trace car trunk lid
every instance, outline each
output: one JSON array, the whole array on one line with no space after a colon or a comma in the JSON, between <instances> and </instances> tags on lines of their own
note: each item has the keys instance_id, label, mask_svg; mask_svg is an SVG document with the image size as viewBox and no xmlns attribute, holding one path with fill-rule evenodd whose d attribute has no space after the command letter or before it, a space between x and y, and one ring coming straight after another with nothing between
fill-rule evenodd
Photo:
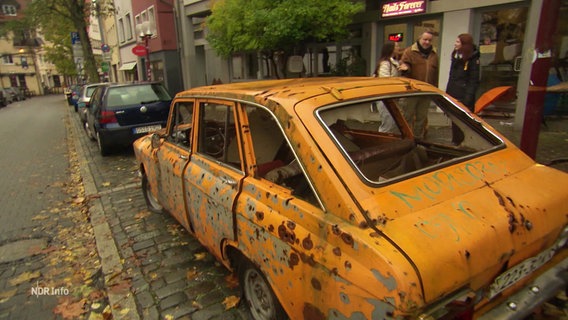
<instances>
[{"instance_id":1,"label":"car trunk lid","mask_svg":"<svg viewBox=\"0 0 568 320\"><path fill-rule=\"evenodd\" d=\"M552 247L568 221L568 208L566 204L566 192L555 186L568 184L568 176L545 166L533 165L515 173L509 172L501 177L488 175L483 179L446 186L448 195L441 196L444 187L432 183L434 178L448 172L449 168L386 187L377 195L363 204L371 220L384 222L378 228L384 235L399 246L414 264L422 282L426 303L431 302L466 285L474 289L484 289L486 296L492 297L512 284L531 268L540 265L550 258L551 251L537 256ZM523 270L505 272L510 268L534 256L541 259ZM427 190L435 201L418 193ZM512 280L503 277L518 277ZM501 274L505 275L496 279Z\"/></svg>"},{"instance_id":2,"label":"car trunk lid","mask_svg":"<svg viewBox=\"0 0 568 320\"><path fill-rule=\"evenodd\" d=\"M150 123L163 122L167 121L170 102L168 101L163 102L158 100L157 102L143 103L136 104L112 108L118 122L121 126L127 126L147 124Z\"/></svg>"}]
</instances>

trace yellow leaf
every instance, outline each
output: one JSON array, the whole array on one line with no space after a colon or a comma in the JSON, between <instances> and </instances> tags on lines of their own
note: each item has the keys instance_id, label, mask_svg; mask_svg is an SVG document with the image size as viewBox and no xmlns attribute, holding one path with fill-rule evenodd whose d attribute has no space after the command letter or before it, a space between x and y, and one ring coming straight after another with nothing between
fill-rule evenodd
<instances>
[{"instance_id":1,"label":"yellow leaf","mask_svg":"<svg viewBox=\"0 0 568 320\"><path fill-rule=\"evenodd\" d=\"M76 204L79 204L84 202L85 200L85 198L83 197L79 197L77 198L76 198L72 201Z\"/></svg>"},{"instance_id":2,"label":"yellow leaf","mask_svg":"<svg viewBox=\"0 0 568 320\"><path fill-rule=\"evenodd\" d=\"M123 309L119 312L121 316L124 316L129 313L130 309L129 308L125 308Z\"/></svg>"},{"instance_id":3,"label":"yellow leaf","mask_svg":"<svg viewBox=\"0 0 568 320\"><path fill-rule=\"evenodd\" d=\"M201 309L204 307L196 301L192 301L192 306L197 309Z\"/></svg>"},{"instance_id":4,"label":"yellow leaf","mask_svg":"<svg viewBox=\"0 0 568 320\"><path fill-rule=\"evenodd\" d=\"M25 282L27 282L33 279L37 278L41 275L39 271L34 271L36 272L25 272L21 274L17 277L10 280L9 281L9 282L11 286L15 286Z\"/></svg>"},{"instance_id":5,"label":"yellow leaf","mask_svg":"<svg viewBox=\"0 0 568 320\"><path fill-rule=\"evenodd\" d=\"M143 219L147 217L151 214L149 211L142 211L138 213L135 216L134 215L135 219Z\"/></svg>"},{"instance_id":6,"label":"yellow leaf","mask_svg":"<svg viewBox=\"0 0 568 320\"><path fill-rule=\"evenodd\" d=\"M196 278L198 275L198 271L195 269L191 269L193 270L189 270L186 274L186 276L188 280L192 280Z\"/></svg>"},{"instance_id":7,"label":"yellow leaf","mask_svg":"<svg viewBox=\"0 0 568 320\"><path fill-rule=\"evenodd\" d=\"M196 261L198 261L202 260L206 258L207 254L208 253L204 252L202 253L195 253L194 256Z\"/></svg>"},{"instance_id":8,"label":"yellow leaf","mask_svg":"<svg viewBox=\"0 0 568 320\"><path fill-rule=\"evenodd\" d=\"M17 288L9 291L1 292L0 293L0 304L8 300L16 294L17 290Z\"/></svg>"},{"instance_id":9,"label":"yellow leaf","mask_svg":"<svg viewBox=\"0 0 568 320\"><path fill-rule=\"evenodd\" d=\"M164 320L172 320L174 319L173 315L167 314L166 316L165 314Z\"/></svg>"},{"instance_id":10,"label":"yellow leaf","mask_svg":"<svg viewBox=\"0 0 568 320\"><path fill-rule=\"evenodd\" d=\"M229 296L224 299L223 303L225 306L225 310L228 310L233 308L237 306L240 300L240 298L236 296Z\"/></svg>"},{"instance_id":11,"label":"yellow leaf","mask_svg":"<svg viewBox=\"0 0 568 320\"><path fill-rule=\"evenodd\" d=\"M109 182L103 182L102 185L104 187L108 187L112 184Z\"/></svg>"}]
</instances>

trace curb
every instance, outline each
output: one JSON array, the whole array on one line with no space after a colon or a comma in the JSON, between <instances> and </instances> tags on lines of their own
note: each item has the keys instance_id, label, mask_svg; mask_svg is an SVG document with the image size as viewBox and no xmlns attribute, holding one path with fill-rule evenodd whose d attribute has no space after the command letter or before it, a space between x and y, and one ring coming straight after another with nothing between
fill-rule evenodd
<instances>
[{"instance_id":1,"label":"curb","mask_svg":"<svg viewBox=\"0 0 568 320\"><path fill-rule=\"evenodd\" d=\"M112 311L113 319L130 319L135 320L140 319L135 301L130 291L126 292L114 292L110 289L115 278L120 278L120 274L125 274L119 253L109 225L106 219L101 199L93 196L99 193L94 182L94 179L89 168L85 150L78 137L83 132L79 132L74 115L71 111L72 109L67 108L70 126L75 138L73 142L78 157L80 170L86 198L89 198L89 209L90 221L94 232L96 245L101 261L102 270L104 277L106 291Z\"/></svg>"}]
</instances>

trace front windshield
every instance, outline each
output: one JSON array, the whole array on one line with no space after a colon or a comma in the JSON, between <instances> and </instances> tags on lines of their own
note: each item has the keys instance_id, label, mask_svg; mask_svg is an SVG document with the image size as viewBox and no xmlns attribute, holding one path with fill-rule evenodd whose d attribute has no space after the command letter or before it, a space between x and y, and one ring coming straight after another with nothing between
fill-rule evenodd
<instances>
[{"instance_id":1,"label":"front windshield","mask_svg":"<svg viewBox=\"0 0 568 320\"><path fill-rule=\"evenodd\" d=\"M367 182L380 184L420 170L442 165L460 158L466 158L474 154L489 151L503 142L443 96L434 94L414 95L381 97L374 99L360 100L320 109L317 113L320 120L343 153L356 170ZM416 138L409 123L411 119L405 119L405 110L419 102L428 108L426 126L421 138Z\"/></svg>"}]
</instances>

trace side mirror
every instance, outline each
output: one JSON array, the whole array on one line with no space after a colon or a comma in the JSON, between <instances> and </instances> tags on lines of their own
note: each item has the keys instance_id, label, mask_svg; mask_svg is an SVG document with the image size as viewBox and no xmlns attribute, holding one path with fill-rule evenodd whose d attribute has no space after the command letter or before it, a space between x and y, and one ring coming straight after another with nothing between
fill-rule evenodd
<instances>
[{"instance_id":1,"label":"side mirror","mask_svg":"<svg viewBox=\"0 0 568 320\"><path fill-rule=\"evenodd\" d=\"M152 149L155 149L161 146L161 136L157 133L153 133L151 136L151 145Z\"/></svg>"}]
</instances>

